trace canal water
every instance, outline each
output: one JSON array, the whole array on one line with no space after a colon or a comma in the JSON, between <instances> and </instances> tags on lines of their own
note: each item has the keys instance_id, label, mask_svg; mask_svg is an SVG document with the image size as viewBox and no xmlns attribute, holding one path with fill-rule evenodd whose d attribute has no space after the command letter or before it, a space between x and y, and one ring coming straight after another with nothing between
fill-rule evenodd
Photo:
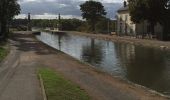
<instances>
[{"instance_id":1,"label":"canal water","mask_svg":"<svg viewBox=\"0 0 170 100\"><path fill-rule=\"evenodd\" d=\"M114 42L90 38L88 37L69 34L65 33L55 34L50 33L42 32L40 36L37 36L38 39L47 44L65 53L70 55L75 58L88 63L112 75L117 76L130 81L136 84L138 84L157 91L166 95L170 95L170 52L141 46L137 46L130 44Z\"/></svg>"}]
</instances>

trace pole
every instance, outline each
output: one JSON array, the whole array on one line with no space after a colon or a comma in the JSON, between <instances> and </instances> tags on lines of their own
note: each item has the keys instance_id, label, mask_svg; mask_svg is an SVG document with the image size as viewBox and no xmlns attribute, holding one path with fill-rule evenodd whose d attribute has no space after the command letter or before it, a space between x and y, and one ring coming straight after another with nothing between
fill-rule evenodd
<instances>
[{"instance_id":1,"label":"pole","mask_svg":"<svg viewBox=\"0 0 170 100\"><path fill-rule=\"evenodd\" d=\"M107 24L108 28L108 34L110 34L110 23L108 18L108 26Z\"/></svg>"},{"instance_id":2,"label":"pole","mask_svg":"<svg viewBox=\"0 0 170 100\"><path fill-rule=\"evenodd\" d=\"M27 25L28 29L26 30L31 31L31 16L29 12L28 15L28 27Z\"/></svg>"}]
</instances>

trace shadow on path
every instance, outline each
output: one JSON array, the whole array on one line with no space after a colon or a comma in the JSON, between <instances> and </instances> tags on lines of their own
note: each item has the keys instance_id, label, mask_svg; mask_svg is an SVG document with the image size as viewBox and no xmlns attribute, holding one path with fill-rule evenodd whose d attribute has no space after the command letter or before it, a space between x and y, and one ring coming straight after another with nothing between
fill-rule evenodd
<instances>
[{"instance_id":1,"label":"shadow on path","mask_svg":"<svg viewBox=\"0 0 170 100\"><path fill-rule=\"evenodd\" d=\"M39 55L44 55L55 54L57 53L56 50L51 49L53 48L49 49L45 49L50 46L45 45L41 45L43 44L37 40L36 40L35 36L31 34L27 34L15 33L12 39L13 41L17 41L19 43L13 45L17 47L19 51L27 52L31 52L32 51Z\"/></svg>"}]
</instances>

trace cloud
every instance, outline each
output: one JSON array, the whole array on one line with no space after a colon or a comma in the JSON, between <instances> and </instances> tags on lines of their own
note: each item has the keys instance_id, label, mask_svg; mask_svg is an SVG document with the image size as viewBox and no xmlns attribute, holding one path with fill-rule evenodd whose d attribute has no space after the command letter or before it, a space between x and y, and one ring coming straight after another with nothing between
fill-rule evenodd
<instances>
[{"instance_id":1,"label":"cloud","mask_svg":"<svg viewBox=\"0 0 170 100\"><path fill-rule=\"evenodd\" d=\"M18 16L23 16L25 14L30 13L35 16L40 16L41 14L41 17L47 18L47 13L49 17L50 18L51 18L55 15L56 17L60 12L62 16L78 17L81 17L81 13L79 9L79 5L83 3L83 2L87 0L19 0L19 4L21 5L21 15ZM101 2L102 2L105 7L106 11L108 12L107 17L108 17L113 19L118 8L120 8L121 4L122 3L117 3L123 0L97 0Z\"/></svg>"}]
</instances>

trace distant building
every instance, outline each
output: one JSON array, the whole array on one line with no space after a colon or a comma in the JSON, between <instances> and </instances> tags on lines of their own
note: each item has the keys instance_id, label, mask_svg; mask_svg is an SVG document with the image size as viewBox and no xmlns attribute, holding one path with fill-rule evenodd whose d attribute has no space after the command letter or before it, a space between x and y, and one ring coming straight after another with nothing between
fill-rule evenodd
<instances>
[{"instance_id":1,"label":"distant building","mask_svg":"<svg viewBox=\"0 0 170 100\"><path fill-rule=\"evenodd\" d=\"M134 23L131 21L131 17L129 13L129 8L125 0L124 5L124 6L117 11L117 35L127 35L132 36L141 35L148 34L157 35L157 36L162 34L163 30L162 26L159 24L155 25L154 29L155 33L151 33L150 28L150 26L148 22L146 21L143 22L138 24L139 23Z\"/></svg>"}]
</instances>

